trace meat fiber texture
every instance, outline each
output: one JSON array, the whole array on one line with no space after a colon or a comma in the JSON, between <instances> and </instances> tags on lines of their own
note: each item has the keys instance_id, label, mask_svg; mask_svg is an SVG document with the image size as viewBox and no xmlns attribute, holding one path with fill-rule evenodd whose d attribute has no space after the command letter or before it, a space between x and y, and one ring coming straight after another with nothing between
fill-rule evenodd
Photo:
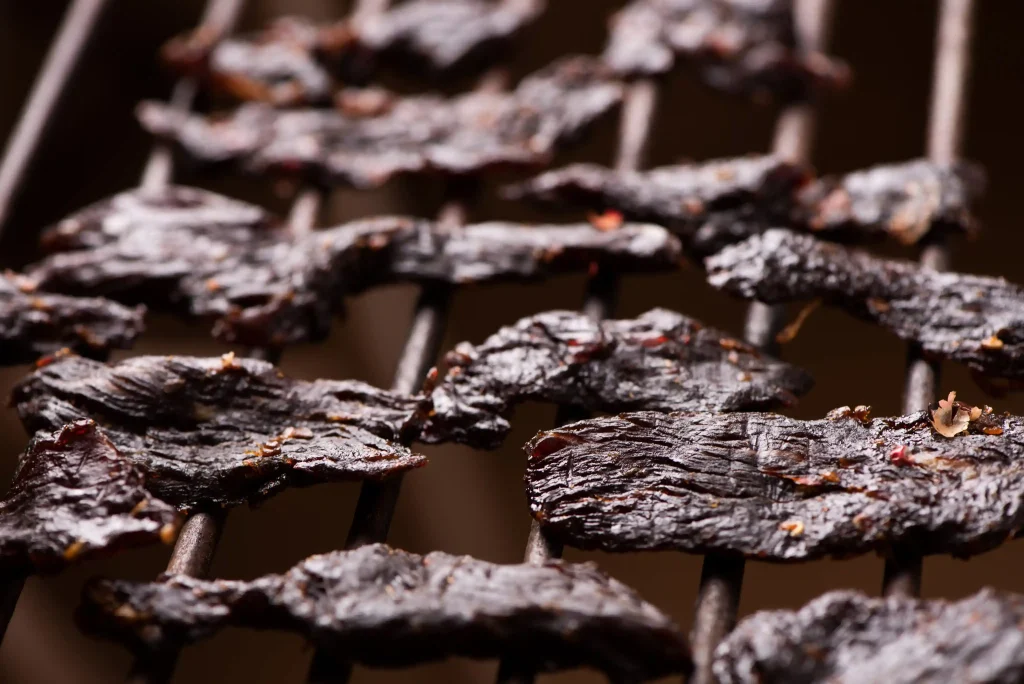
<instances>
[{"instance_id":1,"label":"meat fiber texture","mask_svg":"<svg viewBox=\"0 0 1024 684\"><path fill-rule=\"evenodd\" d=\"M37 436L20 459L12 484L0 502L0 571L21 573L50 572L81 559L111 554L122 549L148 544L172 541L178 529L178 514L174 508L152 496L144 487L144 472L121 455L92 421L81 420L63 427L54 433Z\"/></svg>"},{"instance_id":2,"label":"meat fiber texture","mask_svg":"<svg viewBox=\"0 0 1024 684\"><path fill-rule=\"evenodd\" d=\"M130 347L143 330L144 308L130 308L102 298L64 296L38 292L34 282L16 274L0 274L0 366L28 363L66 347L89 356L104 357L113 349Z\"/></svg>"},{"instance_id":3,"label":"meat fiber texture","mask_svg":"<svg viewBox=\"0 0 1024 684\"><path fill-rule=\"evenodd\" d=\"M376 666L406 666L453 656L484 658L513 657L542 671L588 666L602 670L619 681L638 681L690 670L689 653L683 633L663 614L631 590L588 564L576 565L554 560L542 565L499 565L468 557L436 552L421 556L376 544L309 558L282 575L269 575L250 581L207 581L175 575L155 582L98 581L86 587L80 621L86 630L115 638L143 651L161 651L202 639L228 626L296 631L341 659Z\"/></svg>"},{"instance_id":4,"label":"meat fiber texture","mask_svg":"<svg viewBox=\"0 0 1024 684\"><path fill-rule=\"evenodd\" d=\"M24 279L35 289L74 294L99 293L127 302L145 301L150 306L215 320L214 335L228 342L276 348L292 343L325 339L335 315L343 311L344 297L378 285L399 282L466 284L506 280L536 280L571 271L586 271L593 266L643 272L676 269L681 259L680 242L661 227L632 223L607 232L588 224L528 225L496 222L457 227L433 221L396 217L365 219L295 238L260 208L193 188L171 187L157 192L131 191L97 203L65 219L47 232L43 243L55 253L28 269Z\"/></svg>"},{"instance_id":5,"label":"meat fiber texture","mask_svg":"<svg viewBox=\"0 0 1024 684\"><path fill-rule=\"evenodd\" d=\"M574 406L591 411L672 410L730 411L775 408L791 405L813 385L809 376L799 368L764 355L726 334L680 314L656 308L635 319L595 321L580 313L556 310L524 319L501 329L478 346L462 343L444 358L448 370L430 394L433 405L423 438L454 439L491 447L499 446L511 427L507 419L516 404L529 400Z\"/></svg>"},{"instance_id":6,"label":"meat fiber texture","mask_svg":"<svg viewBox=\"0 0 1024 684\"><path fill-rule=\"evenodd\" d=\"M1010 683L1024 681L1024 597L985 589L974 595L956 602L897 597L877 598L847 591L832 592L818 598L797 611L765 611L744 619L716 650L713 665L716 680L722 684L851 684L865 682L885 682L893 684L944 684L948 682L989 682Z\"/></svg>"},{"instance_id":7,"label":"meat fiber texture","mask_svg":"<svg viewBox=\"0 0 1024 684\"><path fill-rule=\"evenodd\" d=\"M874 256L866 252L819 241L811 236L775 228L730 247L705 260L710 284L733 295L770 303L820 299L885 328L906 342L918 344L928 357L958 361L996 386L1017 386L1024 377L1024 290L1002 278L936 271L914 262Z\"/></svg>"},{"instance_id":8,"label":"meat fiber texture","mask_svg":"<svg viewBox=\"0 0 1024 684\"><path fill-rule=\"evenodd\" d=\"M819 53L803 49L797 44L793 0L633 0L612 18L604 59L618 72L632 76L651 76L670 72L679 60L693 64L705 82L713 88L727 92L788 100L805 98L815 89L842 86L849 80L849 71L845 64Z\"/></svg>"},{"instance_id":9,"label":"meat fiber texture","mask_svg":"<svg viewBox=\"0 0 1024 684\"><path fill-rule=\"evenodd\" d=\"M225 506L259 502L284 488L340 480L384 479L426 464L426 459L399 444L420 409L419 399L377 389L359 382L322 380L311 382L288 379L269 363L226 355L220 358L138 356L110 366L68 354L53 359L22 382L14 391L13 401L28 431L47 430L81 419L94 419L122 455L146 475L146 488L157 497L181 508Z\"/></svg>"},{"instance_id":10,"label":"meat fiber texture","mask_svg":"<svg viewBox=\"0 0 1024 684\"><path fill-rule=\"evenodd\" d=\"M1024 522L1024 423L1020 417L998 415L957 404L952 418L923 413L869 420L866 407L838 410L823 420L802 421L770 413L733 414L640 412L583 421L538 434L528 445L527 492L533 514L551 536L572 546L622 552L658 549L731 554L768 561L800 561L824 557L844 557L896 547L920 554L972 555L995 547L1018 534Z\"/></svg>"},{"instance_id":11,"label":"meat fiber texture","mask_svg":"<svg viewBox=\"0 0 1024 684\"><path fill-rule=\"evenodd\" d=\"M748 156L660 167L644 171L617 170L592 164L577 164L544 173L528 181L506 189L506 195L514 199L524 198L545 204L561 204L599 212L616 212L626 219L647 221L666 226L681 238L689 254L699 257L711 255L724 247L776 227L785 227L844 242L868 242L887 237L903 244L913 244L935 231L972 234L978 226L971 210L985 187L983 174L978 166L962 162L950 165L921 160L890 164L815 180L809 168L771 156Z\"/></svg>"},{"instance_id":12,"label":"meat fiber texture","mask_svg":"<svg viewBox=\"0 0 1024 684\"><path fill-rule=\"evenodd\" d=\"M396 67L406 75L418 75L426 68L434 77L489 64L508 42L544 10L544 0L412 0L379 12L320 25L300 17L279 18L257 33L218 40L219 36L204 26L171 40L163 49L164 61L185 76L200 77L214 90L242 100L263 101L279 107L329 103L340 83L363 82L383 66Z\"/></svg>"},{"instance_id":13,"label":"meat fiber texture","mask_svg":"<svg viewBox=\"0 0 1024 684\"><path fill-rule=\"evenodd\" d=\"M579 56L563 59L525 78L512 92L474 92L447 99L436 95L398 96L379 90L344 91L337 97L336 108L283 110L261 103L248 103L229 113L212 117L183 113L163 103L144 102L138 115L144 127L155 135L176 142L191 159L205 163L232 163L254 173L298 175L317 182L366 188L377 187L399 174L471 175L499 167L531 167L549 163L555 151L620 102L623 87L598 60Z\"/></svg>"}]
</instances>

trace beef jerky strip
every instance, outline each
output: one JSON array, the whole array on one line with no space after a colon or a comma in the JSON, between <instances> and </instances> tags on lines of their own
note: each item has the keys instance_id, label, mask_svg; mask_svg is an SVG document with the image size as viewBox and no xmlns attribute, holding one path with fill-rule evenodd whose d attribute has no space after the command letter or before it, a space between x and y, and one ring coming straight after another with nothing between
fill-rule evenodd
<instances>
[{"instance_id":1,"label":"beef jerky strip","mask_svg":"<svg viewBox=\"0 0 1024 684\"><path fill-rule=\"evenodd\" d=\"M457 67L505 42L540 15L545 8L546 0L412 0L385 12L370 14L354 27L357 42L363 50L379 54L401 57L410 62L426 62L433 70L444 71Z\"/></svg>"},{"instance_id":2,"label":"beef jerky strip","mask_svg":"<svg viewBox=\"0 0 1024 684\"><path fill-rule=\"evenodd\" d=\"M63 427L53 434L37 436L21 458L10 489L0 502L0 570L22 572L50 572L78 559L113 553L117 550L162 541L171 542L177 530L178 515L171 506L151 496L144 488L142 471L121 455L91 420L82 420Z\"/></svg>"},{"instance_id":3,"label":"beef jerky strip","mask_svg":"<svg viewBox=\"0 0 1024 684\"><path fill-rule=\"evenodd\" d=\"M911 262L873 256L865 252L827 243L782 229L774 229L727 248L705 260L710 284L739 297L773 303L821 298L865 320L877 323L907 342L920 344L925 354L935 358L947 358L963 363L976 373L998 381L1019 381L1024 378L1024 290L1001 278L935 271Z\"/></svg>"},{"instance_id":4,"label":"beef jerky strip","mask_svg":"<svg viewBox=\"0 0 1024 684\"><path fill-rule=\"evenodd\" d=\"M655 410L697 410L720 411L772 408L794 404L797 395L809 391L812 381L804 371L761 354L730 336L677 313L656 308L632 320L606 320L598 323L577 312L555 311L529 317L499 331L477 347L464 342L446 356L447 373L432 393L434 408L426 428L425 440L436 430L442 438L458 437L465 426L469 426L477 440L481 434L492 436L490 446L498 446L511 427L506 419L515 404L528 400L539 400L596 411Z\"/></svg>"},{"instance_id":5,"label":"beef jerky strip","mask_svg":"<svg viewBox=\"0 0 1024 684\"><path fill-rule=\"evenodd\" d=\"M528 446L527 490L533 515L556 537L573 546L614 551L673 549L696 553L721 552L774 561L797 561L827 556L844 557L899 545L916 553L966 556L991 549L1017 534L1024 524L1024 419L986 414L981 408L955 404L937 410L933 420L924 412L900 417L868 420L865 408L836 410L823 420L803 421L769 413L737 414L641 412L584 421L537 435Z\"/></svg>"},{"instance_id":6,"label":"beef jerky strip","mask_svg":"<svg viewBox=\"0 0 1024 684\"><path fill-rule=\"evenodd\" d=\"M719 684L794 684L884 682L894 684L944 684L948 682L1024 682L1024 597L988 589L956 602L897 597L877 598L850 591L836 591L823 595L797 611L765 611L746 618L716 650L713 668Z\"/></svg>"},{"instance_id":7,"label":"beef jerky strip","mask_svg":"<svg viewBox=\"0 0 1024 684\"><path fill-rule=\"evenodd\" d=\"M708 84L723 91L793 99L805 97L812 88L841 86L848 78L848 70L844 64L819 53L805 51L797 47L792 0L634 0L612 18L610 38L603 57L616 71L629 75L653 75L670 72L679 56L692 61Z\"/></svg>"},{"instance_id":8,"label":"beef jerky strip","mask_svg":"<svg viewBox=\"0 0 1024 684\"><path fill-rule=\"evenodd\" d=\"M99 298L81 298L40 293L31 279L10 273L0 273L0 366L12 365L34 361L41 356L69 347L80 353L92 356L105 356L112 348L129 348L143 329L143 307L129 308L108 300Z\"/></svg>"},{"instance_id":9,"label":"beef jerky strip","mask_svg":"<svg viewBox=\"0 0 1024 684\"><path fill-rule=\"evenodd\" d=\"M885 234L905 244L916 243L933 229L942 229L969 233L975 224L970 207L984 190L984 175L979 167L968 163L940 164L922 159L902 163L878 166L833 178L826 178L808 187L803 197L809 228L828 236L834 234Z\"/></svg>"},{"instance_id":10,"label":"beef jerky strip","mask_svg":"<svg viewBox=\"0 0 1024 684\"><path fill-rule=\"evenodd\" d=\"M243 100L257 100L280 106L326 103L332 99L337 81L364 80L372 62L400 60L406 64L443 73L484 55L512 37L543 11L544 0L415 0L369 16L319 25L297 17L279 18L258 34L216 41L212 32L202 28L168 42L162 56L174 69L186 75L203 77L216 89Z\"/></svg>"},{"instance_id":11,"label":"beef jerky strip","mask_svg":"<svg viewBox=\"0 0 1024 684\"><path fill-rule=\"evenodd\" d=\"M499 167L547 164L557 147L619 102L623 89L602 64L585 57L566 58L524 79L513 92L475 92L447 99L434 95L399 97L379 91L347 91L339 96L339 109L282 110L251 102L226 115L212 118L186 114L160 103L146 102L139 109L140 120L151 133L177 142L191 158L204 162L235 162L250 171L301 174L323 182L347 184L363 188L380 186L396 174L423 173L468 174Z\"/></svg>"},{"instance_id":12,"label":"beef jerky strip","mask_svg":"<svg viewBox=\"0 0 1024 684\"><path fill-rule=\"evenodd\" d=\"M470 283L496 280L537 279L568 271L587 270L593 261L623 271L650 271L677 268L682 253L678 240L657 225L625 225L614 231L602 231L588 224L557 226L527 226L504 223L477 224L454 229L431 221L402 218L367 219L297 238L276 227L268 227L258 210L217 211L228 200L205 194L194 195L201 202L182 211L165 208L193 190L171 187L161 195L131 193L83 210L52 229L46 242L58 248L90 247L52 255L29 270L28 278L38 289L68 293L100 293L125 301L144 301L154 306L217 320L215 334L229 342L277 348L291 342L324 339L334 316L343 306L345 296L377 285L396 282ZM214 225L206 223L215 215L225 220Z\"/></svg>"},{"instance_id":13,"label":"beef jerky strip","mask_svg":"<svg viewBox=\"0 0 1024 684\"><path fill-rule=\"evenodd\" d=\"M79 621L87 631L116 638L141 651L160 651L202 639L227 626L285 630L299 633L345 660L376 666L406 666L451 656L490 658L514 655L544 671L583 666L597 667L622 681L637 681L689 670L689 655L683 634L668 618L629 589L589 564L576 565L555 561L542 566L494 564L469 557L436 552L421 556L377 544L311 557L282 575L269 575L250 581L206 581L184 576L169 577L157 582L97 581L86 587Z\"/></svg>"},{"instance_id":14,"label":"beef jerky strip","mask_svg":"<svg viewBox=\"0 0 1024 684\"><path fill-rule=\"evenodd\" d=\"M185 508L203 504L235 505L260 501L288 486L303 486L325 481L384 478L425 464L425 459L394 443L410 428L421 409L418 400L349 381L300 381L286 378L271 364L228 354L220 358L138 356L110 366L70 355L60 356L33 373L14 390L13 400L27 430L46 430L84 417L96 420L119 451L146 474L146 487L161 499Z\"/></svg>"},{"instance_id":15,"label":"beef jerky strip","mask_svg":"<svg viewBox=\"0 0 1024 684\"><path fill-rule=\"evenodd\" d=\"M224 92L239 99L262 101L278 106L289 106L330 102L334 89L334 74L354 46L354 37L348 20L320 26L300 17L283 17L274 20L270 25L255 35L223 38L203 27L174 38L165 45L162 51L163 60L182 75L202 78L215 90Z\"/></svg>"},{"instance_id":16,"label":"beef jerky strip","mask_svg":"<svg viewBox=\"0 0 1024 684\"><path fill-rule=\"evenodd\" d=\"M689 253L706 255L773 226L793 224L796 220L798 190L811 180L809 168L770 156L749 156L738 158L662 167L644 171L621 171L590 164L578 164L545 173L525 183L509 188L505 194L514 199L522 198L580 206L597 211L614 210L630 220L650 221L667 227L682 238Z\"/></svg>"}]
</instances>

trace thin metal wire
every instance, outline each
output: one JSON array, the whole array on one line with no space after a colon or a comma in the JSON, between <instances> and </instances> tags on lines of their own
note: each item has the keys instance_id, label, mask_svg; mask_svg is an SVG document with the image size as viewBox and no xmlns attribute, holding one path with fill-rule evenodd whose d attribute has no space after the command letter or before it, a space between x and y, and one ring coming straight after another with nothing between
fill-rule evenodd
<instances>
[{"instance_id":1,"label":"thin metal wire","mask_svg":"<svg viewBox=\"0 0 1024 684\"><path fill-rule=\"evenodd\" d=\"M693 684L713 684L714 678L711 667L714 650L722 639L735 626L745 567L744 558L737 556L712 553L705 556L696 600L691 639L695 668L692 679ZM776 125L772 149L773 154L794 161L809 161L816 125L815 109L811 102L790 105L780 115ZM825 51L835 9L835 0L798 0L796 7L798 31L802 45L808 50ZM768 353L777 353L776 336L785 324L785 307L754 302L748 309L745 325L745 338L748 343Z\"/></svg>"},{"instance_id":2,"label":"thin metal wire","mask_svg":"<svg viewBox=\"0 0 1024 684\"><path fill-rule=\"evenodd\" d=\"M66 13L59 31L49 50L41 70L4 152L3 161L0 165L0 236L15 197L22 185L31 163L38 149L42 136L79 61L108 0L75 0Z\"/></svg>"},{"instance_id":3,"label":"thin metal wire","mask_svg":"<svg viewBox=\"0 0 1024 684\"><path fill-rule=\"evenodd\" d=\"M942 0L939 13L927 142L927 154L932 161L945 164L955 161L961 153L967 110L966 92L969 84L975 0ZM926 409L935 400L941 365L923 357L921 350L916 344L908 347L908 361L904 389L904 412L909 413ZM920 555L898 549L886 559L882 589L885 596L918 596L920 592L923 561ZM944 236L938 236L923 246L920 257L921 266L937 270L947 270L951 255Z\"/></svg>"},{"instance_id":4,"label":"thin metal wire","mask_svg":"<svg viewBox=\"0 0 1024 684\"><path fill-rule=\"evenodd\" d=\"M658 96L658 86L653 80L643 79L630 84L623 104L615 166L619 171L632 171L641 168L648 143ZM588 279L582 311L587 317L598 322L612 316L618 298L619 277L614 271L605 269ZM524 556L525 562L539 565L562 556L563 544L548 536L537 520L532 520ZM529 665L514 658L508 658L501 661L496 679L497 684L533 684L537 674ZM587 412L571 406L560 406L556 415L556 425L562 425L587 417Z\"/></svg>"}]
</instances>

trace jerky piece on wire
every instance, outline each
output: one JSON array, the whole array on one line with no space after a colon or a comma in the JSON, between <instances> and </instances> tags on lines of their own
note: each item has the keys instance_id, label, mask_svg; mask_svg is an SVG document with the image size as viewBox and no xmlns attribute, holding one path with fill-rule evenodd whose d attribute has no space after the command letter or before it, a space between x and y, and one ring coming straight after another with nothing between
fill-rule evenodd
<instances>
[{"instance_id":1,"label":"jerky piece on wire","mask_svg":"<svg viewBox=\"0 0 1024 684\"><path fill-rule=\"evenodd\" d=\"M544 11L544 0L415 0L367 16L319 25L298 17L279 18L254 35L227 38L218 42L217 36L204 27L171 40L163 50L164 60L181 74L202 77L215 89L241 100L261 101L277 106L330 103L338 82L363 82L379 63L399 62L418 71L425 67L435 72L445 72L482 61Z\"/></svg>"},{"instance_id":2,"label":"jerky piece on wire","mask_svg":"<svg viewBox=\"0 0 1024 684\"><path fill-rule=\"evenodd\" d=\"M912 262L880 257L781 229L774 229L727 248L705 260L710 284L738 297L773 303L819 298L885 328L906 342L919 344L927 356L957 360L990 383L1012 385L1024 380L1024 290L1001 278L936 271Z\"/></svg>"},{"instance_id":3,"label":"jerky piece on wire","mask_svg":"<svg viewBox=\"0 0 1024 684\"><path fill-rule=\"evenodd\" d=\"M12 365L30 362L68 347L88 356L104 357L112 349L130 347L143 330L144 308L129 308L103 298L82 298L41 293L32 279L8 272L0 274L0 366Z\"/></svg>"},{"instance_id":4,"label":"jerky piece on wire","mask_svg":"<svg viewBox=\"0 0 1024 684\"><path fill-rule=\"evenodd\" d=\"M454 656L485 658L513 657L541 671L587 666L603 670L617 681L638 681L690 670L689 650L682 632L671 620L628 588L590 565L551 561L541 566L529 564L501 565L435 551L424 557L378 544L311 557L282 575L269 575L250 581L206 581L184 576L167 577L157 582L95 581L86 587L78 620L85 630L115 638L142 652L158 652L202 639L228 626L295 631L344 660L375 666L407 666Z\"/></svg>"},{"instance_id":5,"label":"jerky piece on wire","mask_svg":"<svg viewBox=\"0 0 1024 684\"><path fill-rule=\"evenodd\" d=\"M396 282L470 283L497 280L538 279L566 271L586 271L594 263L621 271L649 271L675 269L681 258L680 242L661 227L631 224L606 232L588 224L540 226L492 223L453 228L431 221L402 218L381 218L358 221L298 238L289 235L255 207L187 188L169 188L165 193L126 193L73 215L48 232L46 242L53 248L74 250L51 255L30 269L25 279L38 289L72 294L99 293L124 301L145 301L151 306L216 320L215 334L228 342L268 347L325 338L334 316L344 307L344 296L378 285ZM182 209L182 197L195 200Z\"/></svg>"},{"instance_id":6,"label":"jerky piece on wire","mask_svg":"<svg viewBox=\"0 0 1024 684\"><path fill-rule=\"evenodd\" d=\"M577 547L619 551L667 549L698 553L731 553L762 560L795 561L831 556L843 557L900 546L919 554L971 555L996 547L1017 534L1024 524L1024 421L1018 417L998 416L951 400L929 417L925 412L899 417L868 420L866 407L838 409L822 420L805 421L767 413L737 414L640 412L584 421L539 434L528 444L527 491L533 514L555 538Z\"/></svg>"},{"instance_id":7,"label":"jerky piece on wire","mask_svg":"<svg viewBox=\"0 0 1024 684\"><path fill-rule=\"evenodd\" d=\"M670 72L679 57L692 62L708 85L722 91L790 99L804 98L817 87L835 87L843 84L850 78L846 65L820 53L800 49L797 44L793 0L634 0L612 18L610 38L603 57L615 70L626 75L648 76Z\"/></svg>"},{"instance_id":8,"label":"jerky piece on wire","mask_svg":"<svg viewBox=\"0 0 1024 684\"><path fill-rule=\"evenodd\" d=\"M448 71L484 55L508 40L539 16L545 8L546 0L412 0L383 12L370 14L353 27L361 50L401 58L410 63L426 63L433 71Z\"/></svg>"},{"instance_id":9,"label":"jerky piece on wire","mask_svg":"<svg viewBox=\"0 0 1024 684\"><path fill-rule=\"evenodd\" d=\"M417 173L472 174L496 167L541 165L548 162L559 145L577 134L620 101L623 87L599 61L584 57L565 58L526 78L511 92L475 92L448 99L432 95L401 97L378 91L345 91L339 96L338 109L279 110L264 104L249 103L228 114L211 118L183 113L167 105L148 101L140 106L139 119L151 133L177 142L190 157L201 162L231 162L255 173L272 172L303 175L321 182L366 188L380 186L395 175Z\"/></svg>"},{"instance_id":10,"label":"jerky piece on wire","mask_svg":"<svg viewBox=\"0 0 1024 684\"><path fill-rule=\"evenodd\" d=\"M350 381L302 381L286 378L270 363L228 355L218 358L143 356L108 365L69 355L56 358L23 381L14 391L13 400L27 430L46 430L84 417L96 420L119 451L146 474L146 487L161 499L182 507L210 504L228 506L260 501L284 488L337 480L382 479L425 464L424 458L395 443L412 429L422 408L419 400Z\"/></svg>"},{"instance_id":11,"label":"jerky piece on wire","mask_svg":"<svg viewBox=\"0 0 1024 684\"><path fill-rule=\"evenodd\" d=\"M165 45L162 51L163 60L182 75L203 78L213 89L243 100L263 101L279 107L330 102L335 88L334 75L355 46L352 28L347 20L331 24L318 25L299 17L281 17L255 35L222 38L204 26L174 38Z\"/></svg>"},{"instance_id":12,"label":"jerky piece on wire","mask_svg":"<svg viewBox=\"0 0 1024 684\"><path fill-rule=\"evenodd\" d=\"M510 198L572 205L596 211L617 211L627 219L653 222L667 227L682 238L688 251L699 256L713 253L725 246L777 225L791 225L797 219L798 191L811 180L809 168L770 156L750 156L662 167L644 171L616 170L591 164L578 164L545 173L505 191Z\"/></svg>"},{"instance_id":13,"label":"jerky piece on wire","mask_svg":"<svg viewBox=\"0 0 1024 684\"><path fill-rule=\"evenodd\" d=\"M178 529L178 515L174 508L150 495L145 489L142 471L121 455L91 420L80 420L65 426L52 434L36 436L20 460L11 486L0 502L0 570L20 572L51 572L79 559L110 554L122 549L153 543L172 541Z\"/></svg>"},{"instance_id":14,"label":"jerky piece on wire","mask_svg":"<svg viewBox=\"0 0 1024 684\"><path fill-rule=\"evenodd\" d=\"M529 317L498 331L478 347L463 342L445 357L448 371L431 394L434 406L423 436L428 442L434 430L444 439L465 438L460 431L467 427L475 440L490 434L488 443L473 442L475 446L497 447L510 429L507 418L516 404L530 399L575 406L591 411L672 410L734 411L789 406L812 386L811 378L802 370L767 356L719 331L672 311L656 308L635 319L595 321L577 312L555 311Z\"/></svg>"},{"instance_id":15,"label":"jerky piece on wire","mask_svg":"<svg viewBox=\"0 0 1024 684\"><path fill-rule=\"evenodd\" d=\"M730 684L850 684L865 682L884 682L895 684L962 682L1018 682L1024 680L1024 636L1020 627L1024 617L1024 596L986 589L959 601L895 597L877 598L850 591L829 592L797 610L762 611L743 620L715 651L713 667L717 683Z\"/></svg>"},{"instance_id":16,"label":"jerky piece on wire","mask_svg":"<svg viewBox=\"0 0 1024 684\"><path fill-rule=\"evenodd\" d=\"M825 178L807 187L802 198L810 229L828 237L836 234L840 236L880 234L893 238L904 244L914 244L934 229L968 233L974 229L976 223L970 209L984 189L984 175L979 166L962 162L945 165L922 159L896 164L882 165L834 178Z\"/></svg>"}]
</instances>

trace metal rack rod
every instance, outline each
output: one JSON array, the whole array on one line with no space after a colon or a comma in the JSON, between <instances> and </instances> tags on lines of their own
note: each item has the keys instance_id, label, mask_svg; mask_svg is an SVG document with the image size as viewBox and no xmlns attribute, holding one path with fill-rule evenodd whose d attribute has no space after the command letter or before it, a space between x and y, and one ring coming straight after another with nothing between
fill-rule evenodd
<instances>
[{"instance_id":1,"label":"metal rack rod","mask_svg":"<svg viewBox=\"0 0 1024 684\"><path fill-rule=\"evenodd\" d=\"M643 79L630 84L623 103L615 168L622 171L638 170L642 165L658 100L658 85L652 79ZM588 279L584 300L581 310L591 320L600 321L612 315L618 298L619 282L618 274L610 270L603 270ZM538 521L532 520L523 560L534 565L562 557L563 544L547 536ZM536 675L529 666L514 659L505 659L500 664L496 680L500 684L532 684ZM585 418L587 413L571 406L560 406L556 415L556 424L561 425Z\"/></svg>"},{"instance_id":2,"label":"metal rack rod","mask_svg":"<svg viewBox=\"0 0 1024 684\"><path fill-rule=\"evenodd\" d=\"M692 682L696 684L711 684L715 681L711 669L713 651L735 624L746 562L740 556L711 553L704 557L691 632L691 644L695 666ZM814 137L816 116L813 103L803 102L788 107L779 114L773 140L772 153L786 159L805 162L809 160ZM796 5L798 32L801 43L808 50L823 51L827 43L835 7L835 0L798 0ZM776 336L785 324L785 307L753 302L748 309L745 325L745 341L763 351L773 354L777 349Z\"/></svg>"},{"instance_id":3,"label":"metal rack rod","mask_svg":"<svg viewBox=\"0 0 1024 684\"><path fill-rule=\"evenodd\" d=\"M108 0L75 0L66 13L58 33L51 45L42 68L6 147L0 167L0 236L15 197L22 185L30 165L38 149L42 136L79 61Z\"/></svg>"},{"instance_id":4,"label":"metal rack rod","mask_svg":"<svg viewBox=\"0 0 1024 684\"><path fill-rule=\"evenodd\" d=\"M936 43L927 143L927 155L931 161L942 164L953 163L961 154L967 110L966 92L969 84L971 63L971 47L973 34L974 0L942 0L937 24ZM925 358L917 345L909 345L902 410L906 413L926 410L935 399L941 364ZM882 588L885 596L918 596L920 592L923 561L920 555L898 549L886 559ZM950 253L945 236L938 236L924 243L920 256L920 265L936 270L945 270L949 267Z\"/></svg>"}]
</instances>

